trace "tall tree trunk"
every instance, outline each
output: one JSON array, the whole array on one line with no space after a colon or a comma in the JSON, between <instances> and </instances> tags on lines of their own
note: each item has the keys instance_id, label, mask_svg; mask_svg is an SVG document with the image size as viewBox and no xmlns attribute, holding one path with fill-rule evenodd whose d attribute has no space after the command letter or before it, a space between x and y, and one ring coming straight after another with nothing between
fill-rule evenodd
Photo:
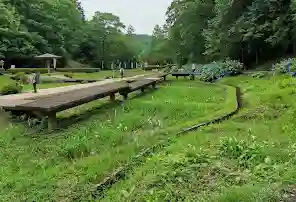
<instances>
[{"instance_id":1,"label":"tall tree trunk","mask_svg":"<svg viewBox=\"0 0 296 202\"><path fill-rule=\"evenodd\" d=\"M259 48L256 47L256 65L258 65L259 61Z\"/></svg>"}]
</instances>

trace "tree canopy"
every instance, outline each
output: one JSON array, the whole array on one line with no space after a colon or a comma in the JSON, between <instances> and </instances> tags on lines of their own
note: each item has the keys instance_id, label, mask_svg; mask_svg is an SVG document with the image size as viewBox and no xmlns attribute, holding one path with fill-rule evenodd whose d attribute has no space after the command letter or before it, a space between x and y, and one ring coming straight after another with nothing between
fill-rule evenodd
<instances>
[{"instance_id":1,"label":"tree canopy","mask_svg":"<svg viewBox=\"0 0 296 202\"><path fill-rule=\"evenodd\" d=\"M296 20L295 16L296 12L295 0L174 0L168 9L166 26L168 27L169 46L175 50L174 55L174 60L180 63L195 62L202 63L206 61L219 60L229 58L239 60L247 64L257 63L275 57L281 56L290 53L295 53L296 49L295 39L296 35L295 24Z\"/></svg>"},{"instance_id":2,"label":"tree canopy","mask_svg":"<svg viewBox=\"0 0 296 202\"><path fill-rule=\"evenodd\" d=\"M0 58L5 58L8 60L16 60L20 58L30 58L36 55L48 52L58 55L64 56L64 58L87 62L97 67L102 67L103 64L106 68L110 67L110 63L124 61L128 62L137 60L140 49L134 45L133 40L130 35L132 35L135 29L131 26L127 27L121 22L119 17L111 13L96 12L92 19L86 21L84 11L79 0L0 0Z\"/></svg>"}]
</instances>

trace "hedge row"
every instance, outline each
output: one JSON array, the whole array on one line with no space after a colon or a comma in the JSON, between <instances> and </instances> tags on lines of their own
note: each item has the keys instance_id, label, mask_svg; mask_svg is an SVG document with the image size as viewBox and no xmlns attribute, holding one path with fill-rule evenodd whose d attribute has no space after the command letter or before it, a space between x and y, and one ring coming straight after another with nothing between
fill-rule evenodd
<instances>
[{"instance_id":1,"label":"hedge row","mask_svg":"<svg viewBox=\"0 0 296 202\"><path fill-rule=\"evenodd\" d=\"M28 73L32 73L36 71L42 73L47 73L48 71L48 69L46 68L15 68L13 69L8 69L7 72L14 74L21 72ZM55 70L58 72L70 72L74 73L78 72L91 73L100 71L100 69L96 68L60 68Z\"/></svg>"},{"instance_id":2,"label":"hedge row","mask_svg":"<svg viewBox=\"0 0 296 202\"><path fill-rule=\"evenodd\" d=\"M57 71L55 72L63 72L80 73L78 72L85 73L90 73L102 71L98 68L59 68L55 70ZM26 74L32 73L36 71L42 73L47 73L48 71L48 69L46 68L15 68L13 69L9 69L6 71L13 74L21 72L28 73ZM142 69L147 70L162 69L167 68L172 66L173 65L158 66L153 65L145 67Z\"/></svg>"},{"instance_id":3,"label":"hedge row","mask_svg":"<svg viewBox=\"0 0 296 202\"><path fill-rule=\"evenodd\" d=\"M173 66L169 64L168 65L160 66L153 65L142 68L145 70L151 70L158 69L162 69Z\"/></svg>"}]
</instances>

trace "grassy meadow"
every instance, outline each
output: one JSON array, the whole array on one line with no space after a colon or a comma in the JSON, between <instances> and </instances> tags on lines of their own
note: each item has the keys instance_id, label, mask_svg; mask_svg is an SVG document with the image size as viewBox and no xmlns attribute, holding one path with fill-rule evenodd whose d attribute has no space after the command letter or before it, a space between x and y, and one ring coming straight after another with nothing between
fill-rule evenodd
<instances>
[{"instance_id":1,"label":"grassy meadow","mask_svg":"<svg viewBox=\"0 0 296 202\"><path fill-rule=\"evenodd\" d=\"M276 77L257 79L245 76L222 79L219 83L229 84L238 86L242 89L243 109L232 118L222 123L203 128L201 131L193 132L180 138L177 142L149 158L140 166L135 168L126 179L118 182L109 190L105 194L105 198L98 201L202 201L235 202L240 201L244 202L253 201L294 201L296 177L296 135L295 130L296 100L296 80L290 77Z\"/></svg>"},{"instance_id":2,"label":"grassy meadow","mask_svg":"<svg viewBox=\"0 0 296 202\"><path fill-rule=\"evenodd\" d=\"M34 134L23 126L14 124L1 131L0 142L0 156L2 160L0 178L0 193L2 201L68 201L79 200L83 201L92 200L91 195L92 188L117 167L131 161L131 158L144 149L150 147L160 141L172 136L182 128L212 118L233 109L234 105L233 98L234 94L232 90L223 86L206 84L185 80L166 82L157 90L142 94L135 92L127 102L111 104L104 100L95 101L66 111L59 114L60 120L60 126L72 118L86 117L53 134Z\"/></svg>"}]
</instances>

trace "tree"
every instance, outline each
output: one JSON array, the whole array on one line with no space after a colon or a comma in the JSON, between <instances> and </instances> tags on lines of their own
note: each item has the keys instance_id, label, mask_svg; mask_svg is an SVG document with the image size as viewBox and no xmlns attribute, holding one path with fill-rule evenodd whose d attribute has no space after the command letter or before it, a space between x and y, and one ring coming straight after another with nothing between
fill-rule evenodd
<instances>
[{"instance_id":1,"label":"tree","mask_svg":"<svg viewBox=\"0 0 296 202\"><path fill-rule=\"evenodd\" d=\"M175 49L175 59L180 62L199 62L224 59L227 58L237 59L247 64L258 63L272 57L280 56L296 50L295 35L295 1L285 0L221 0L174 0L171 4L166 14L167 18L166 24L169 30L170 46Z\"/></svg>"},{"instance_id":2,"label":"tree","mask_svg":"<svg viewBox=\"0 0 296 202\"><path fill-rule=\"evenodd\" d=\"M129 35L130 36L134 34L135 30L133 26L129 25L127 29L127 35Z\"/></svg>"}]
</instances>

